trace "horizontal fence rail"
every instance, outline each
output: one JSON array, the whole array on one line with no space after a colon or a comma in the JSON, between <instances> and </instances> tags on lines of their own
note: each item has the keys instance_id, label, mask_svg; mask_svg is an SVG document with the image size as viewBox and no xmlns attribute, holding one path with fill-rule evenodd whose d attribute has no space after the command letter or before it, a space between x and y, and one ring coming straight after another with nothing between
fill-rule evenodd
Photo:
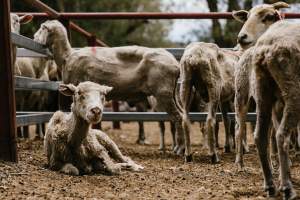
<instances>
[{"instance_id":1,"label":"horizontal fence rail","mask_svg":"<svg viewBox=\"0 0 300 200\"><path fill-rule=\"evenodd\" d=\"M167 113L163 112L104 112L103 115L102 121L145 121L149 122L162 121L170 121L171 119ZM17 112L17 126L23 126L37 124L47 122L49 121L53 114L53 112ZM198 113L190 112L189 115L191 121L199 121L203 122L206 121L207 113ZM256 122L256 113L248 113L246 119L249 122ZM228 113L229 118L233 120L235 119L235 113ZM217 121L222 121L221 113L217 113Z\"/></svg>"},{"instance_id":2,"label":"horizontal fence rail","mask_svg":"<svg viewBox=\"0 0 300 200\"><path fill-rule=\"evenodd\" d=\"M46 55L35 52L34 51L23 48L17 48L17 55L15 56L20 57L36 57L34 58L43 57L47 57Z\"/></svg>"},{"instance_id":3,"label":"horizontal fence rail","mask_svg":"<svg viewBox=\"0 0 300 200\"><path fill-rule=\"evenodd\" d=\"M44 55L51 56L53 56L52 55L48 48L47 48L43 45L36 42L31 39L24 36L13 33L11 33L11 35L12 43L20 47L22 47L33 51Z\"/></svg>"},{"instance_id":4,"label":"horizontal fence rail","mask_svg":"<svg viewBox=\"0 0 300 200\"><path fill-rule=\"evenodd\" d=\"M26 77L16 76L15 76L15 90L42 90L53 91L57 91L60 83L61 82L47 81L36 79Z\"/></svg>"},{"instance_id":5,"label":"horizontal fence rail","mask_svg":"<svg viewBox=\"0 0 300 200\"><path fill-rule=\"evenodd\" d=\"M231 12L221 12L199 13L186 12L176 13L172 13L150 12L100 12L88 13L76 12L68 13L64 12L59 14L60 19L75 20L98 19L104 20L125 19L233 19ZM48 18L52 18L46 13L35 13L23 12L19 12L15 14L21 15L30 14L37 18L45 19ZM300 18L300 13L281 13L286 18Z\"/></svg>"}]
</instances>

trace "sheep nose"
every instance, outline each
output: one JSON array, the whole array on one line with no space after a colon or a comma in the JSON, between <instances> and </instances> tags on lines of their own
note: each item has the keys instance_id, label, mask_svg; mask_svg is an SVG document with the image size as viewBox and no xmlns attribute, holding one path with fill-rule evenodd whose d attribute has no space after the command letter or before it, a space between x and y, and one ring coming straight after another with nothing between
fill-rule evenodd
<instances>
[{"instance_id":1,"label":"sheep nose","mask_svg":"<svg viewBox=\"0 0 300 200\"><path fill-rule=\"evenodd\" d=\"M99 107L95 107L91 109L91 111L94 115L98 115L102 112L101 111Z\"/></svg>"},{"instance_id":2,"label":"sheep nose","mask_svg":"<svg viewBox=\"0 0 300 200\"><path fill-rule=\"evenodd\" d=\"M239 35L237 40L239 44L240 43L243 43L245 39L246 40L248 36L246 33L243 33Z\"/></svg>"}]
</instances>

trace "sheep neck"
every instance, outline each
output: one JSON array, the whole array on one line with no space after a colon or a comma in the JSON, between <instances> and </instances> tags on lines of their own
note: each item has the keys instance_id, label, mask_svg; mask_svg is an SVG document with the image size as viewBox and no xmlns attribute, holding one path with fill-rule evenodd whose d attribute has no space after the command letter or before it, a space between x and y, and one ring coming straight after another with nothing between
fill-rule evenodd
<instances>
[{"instance_id":1,"label":"sheep neck","mask_svg":"<svg viewBox=\"0 0 300 200\"><path fill-rule=\"evenodd\" d=\"M52 50L54 58L55 61L58 66L64 66L66 60L71 53L72 49L72 48L68 40L68 38L64 38L62 39L55 39L53 44L52 46Z\"/></svg>"},{"instance_id":2,"label":"sheep neck","mask_svg":"<svg viewBox=\"0 0 300 200\"><path fill-rule=\"evenodd\" d=\"M90 124L80 116L73 112L71 112L70 122L70 126L72 123L73 130L72 128L68 138L68 142L70 146L73 150L75 150L79 148L83 141L87 136L90 128Z\"/></svg>"}]
</instances>

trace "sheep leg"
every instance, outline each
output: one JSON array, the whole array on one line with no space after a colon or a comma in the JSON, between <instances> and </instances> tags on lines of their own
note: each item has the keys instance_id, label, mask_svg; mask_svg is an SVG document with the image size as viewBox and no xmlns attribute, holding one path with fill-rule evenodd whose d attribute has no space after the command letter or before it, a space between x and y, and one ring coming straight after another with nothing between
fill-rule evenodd
<instances>
[{"instance_id":1,"label":"sheep leg","mask_svg":"<svg viewBox=\"0 0 300 200\"><path fill-rule=\"evenodd\" d=\"M215 136L216 144L216 148L219 148L220 144L219 146L219 122L216 122L215 127Z\"/></svg>"},{"instance_id":2,"label":"sheep leg","mask_svg":"<svg viewBox=\"0 0 300 200\"><path fill-rule=\"evenodd\" d=\"M237 121L236 128L236 134L235 138L236 146L236 157L235 162L239 170L241 170L244 168L243 157L243 138L245 137L246 123L246 116L248 108L247 103L246 105L242 105L237 102L235 103L236 111L236 123Z\"/></svg>"},{"instance_id":3,"label":"sheep leg","mask_svg":"<svg viewBox=\"0 0 300 200\"><path fill-rule=\"evenodd\" d=\"M263 171L264 183L264 187L267 192L269 197L273 197L276 196L276 189L273 180L272 171L270 165L268 153L268 135L271 119L272 105L274 101L272 94L273 89L270 89L270 85L268 81L268 77L262 76L264 74L260 74L260 76L256 78L257 105L257 120L254 138L257 148L261 166Z\"/></svg>"},{"instance_id":4,"label":"sheep leg","mask_svg":"<svg viewBox=\"0 0 300 200\"><path fill-rule=\"evenodd\" d=\"M202 148L204 149L208 149L208 143L207 134L205 128L205 123L201 122L199 124L202 135Z\"/></svg>"},{"instance_id":5,"label":"sheep leg","mask_svg":"<svg viewBox=\"0 0 300 200\"><path fill-rule=\"evenodd\" d=\"M142 145L147 144L145 136L144 128L144 124L143 121L139 121L138 123L139 127L139 134L137 142L137 144L141 144ZM141 105L140 104L136 104L137 113L138 112L146 112L147 110Z\"/></svg>"},{"instance_id":6,"label":"sheep leg","mask_svg":"<svg viewBox=\"0 0 300 200\"><path fill-rule=\"evenodd\" d=\"M164 151L165 151L165 138L164 140L165 132L165 125L163 121L159 121L160 133L160 143L159 150Z\"/></svg>"},{"instance_id":7,"label":"sheep leg","mask_svg":"<svg viewBox=\"0 0 300 200\"><path fill-rule=\"evenodd\" d=\"M185 158L187 162L188 162L192 160L191 154L190 135L190 130L191 130L190 126L191 126L188 114L189 112L190 105L191 101L192 85L192 76L191 69L188 67L184 67L183 70L183 79L182 83L180 87L180 93L181 101L183 106L182 125L184 133L185 147ZM177 132L178 134L180 133L178 132Z\"/></svg>"},{"instance_id":8,"label":"sheep leg","mask_svg":"<svg viewBox=\"0 0 300 200\"><path fill-rule=\"evenodd\" d=\"M104 170L106 171L110 174L115 175L117 175L121 173L122 165L121 167L120 163L115 164L111 158L110 157L106 150L102 150L98 155L98 157L101 161L102 159Z\"/></svg>"},{"instance_id":9,"label":"sheep leg","mask_svg":"<svg viewBox=\"0 0 300 200\"><path fill-rule=\"evenodd\" d=\"M36 127L36 134L37 134L39 138L43 138L44 134L42 125L44 124L37 124Z\"/></svg>"},{"instance_id":10,"label":"sheep leg","mask_svg":"<svg viewBox=\"0 0 300 200\"><path fill-rule=\"evenodd\" d=\"M216 116L216 112L218 105L217 101L210 101L208 105L208 115L206 121L206 129L208 136L209 155L213 164L219 162L219 160L216 148L215 132Z\"/></svg>"},{"instance_id":11,"label":"sheep leg","mask_svg":"<svg viewBox=\"0 0 300 200\"><path fill-rule=\"evenodd\" d=\"M167 112L171 118L171 121L175 124L176 130L176 148L175 146L174 151L177 155L181 155L186 151L185 155L189 155L186 158L191 161L190 147L189 142L190 142L188 137L187 139L185 137L183 128L181 111L177 107L173 97L173 94L168 91L163 95L159 94L161 95L156 96L158 107L161 108ZM189 149L185 149L185 146L189 147L187 148ZM183 142L185 141L186 143Z\"/></svg>"},{"instance_id":12,"label":"sheep leg","mask_svg":"<svg viewBox=\"0 0 300 200\"><path fill-rule=\"evenodd\" d=\"M290 99L286 102L283 114L283 117L278 130L277 129L276 137L279 157L280 171L280 187L281 191L283 191L285 200L286 199L295 199L297 195L293 187L292 183L290 179L289 149L290 145L290 140L291 134L296 127L299 120L299 114L300 110L298 109L300 105L299 104L300 99L295 99L294 95L293 98Z\"/></svg>"},{"instance_id":13,"label":"sheep leg","mask_svg":"<svg viewBox=\"0 0 300 200\"><path fill-rule=\"evenodd\" d=\"M222 117L225 129L225 145L224 150L225 148L225 153L230 153L231 151L232 145L230 143L231 136L230 133L230 120L227 114L229 110L229 106L228 102L225 102L221 103L221 109Z\"/></svg>"},{"instance_id":14,"label":"sheep leg","mask_svg":"<svg viewBox=\"0 0 300 200\"><path fill-rule=\"evenodd\" d=\"M110 139L105 133L101 132L97 132L96 136L99 143L103 145L105 149L109 152L112 157L112 158L121 163L121 167L135 171L139 171L143 169L143 167L137 164L128 157L127 157L123 155L118 147L113 140ZM111 163L110 162L107 157L104 153L105 158L107 158L107 164ZM104 152L106 152L105 150Z\"/></svg>"},{"instance_id":15,"label":"sheep leg","mask_svg":"<svg viewBox=\"0 0 300 200\"><path fill-rule=\"evenodd\" d=\"M172 149L173 151L176 145L176 137L175 139L176 135L176 128L174 123L172 122L170 122L171 129L172 139Z\"/></svg>"},{"instance_id":16,"label":"sheep leg","mask_svg":"<svg viewBox=\"0 0 300 200\"><path fill-rule=\"evenodd\" d=\"M245 132L243 139L243 152L245 153L249 153L250 149L249 151L249 147L247 141L247 127L245 124L244 130L244 134ZM235 143L236 145L236 140ZM236 146L235 147L236 149Z\"/></svg>"},{"instance_id":17,"label":"sheep leg","mask_svg":"<svg viewBox=\"0 0 300 200\"><path fill-rule=\"evenodd\" d=\"M296 156L300 156L300 124L298 124L297 129L297 134L296 149Z\"/></svg>"},{"instance_id":18,"label":"sheep leg","mask_svg":"<svg viewBox=\"0 0 300 200\"><path fill-rule=\"evenodd\" d=\"M144 123L141 121L139 121L138 124L139 128L139 132L138 139L136 143L139 144L144 145L145 143L145 138L144 127Z\"/></svg>"},{"instance_id":19,"label":"sheep leg","mask_svg":"<svg viewBox=\"0 0 300 200\"><path fill-rule=\"evenodd\" d=\"M23 137L25 138L29 138L29 126L25 126L21 127L23 128Z\"/></svg>"},{"instance_id":20,"label":"sheep leg","mask_svg":"<svg viewBox=\"0 0 300 200\"><path fill-rule=\"evenodd\" d=\"M64 164L62 168L59 170L60 172L65 174L77 176L79 175L79 171L74 165L70 163L65 163L67 164Z\"/></svg>"}]
</instances>

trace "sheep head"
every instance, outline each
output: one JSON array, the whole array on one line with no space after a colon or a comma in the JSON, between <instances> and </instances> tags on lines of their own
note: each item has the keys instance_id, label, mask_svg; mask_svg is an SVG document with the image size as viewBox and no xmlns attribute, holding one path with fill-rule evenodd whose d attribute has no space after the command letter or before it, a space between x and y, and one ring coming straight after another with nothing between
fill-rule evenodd
<instances>
[{"instance_id":1,"label":"sheep head","mask_svg":"<svg viewBox=\"0 0 300 200\"><path fill-rule=\"evenodd\" d=\"M283 2L277 2L273 4L266 4L258 5L254 7L249 11L242 10L233 12L233 17L237 20L244 23L244 24L241 30L238 35L238 39L237 40L241 47L245 49L246 49L254 45L258 39L269 27L270 26L276 22L281 19L281 15L279 11L279 9L284 8L288 8L289 6L287 3Z\"/></svg>"},{"instance_id":2,"label":"sheep head","mask_svg":"<svg viewBox=\"0 0 300 200\"><path fill-rule=\"evenodd\" d=\"M34 41L46 45L50 47L52 46L55 39L58 40L67 38L67 32L64 26L57 20L47 20L47 21L41 24L39 29L34 35Z\"/></svg>"},{"instance_id":3,"label":"sheep head","mask_svg":"<svg viewBox=\"0 0 300 200\"><path fill-rule=\"evenodd\" d=\"M102 117L103 109L104 109L105 95L112 90L112 87L97 84L92 82L87 81L80 83L77 87L72 84L62 84L59 86L59 90L63 95L68 96L73 96L72 112L76 115L80 117L89 123L95 124L100 122Z\"/></svg>"},{"instance_id":4,"label":"sheep head","mask_svg":"<svg viewBox=\"0 0 300 200\"><path fill-rule=\"evenodd\" d=\"M11 32L19 34L20 32L20 25L23 24L30 23L28 22L32 21L33 17L32 15L25 15L21 17L17 16L19 15L14 14L10 14L11 28Z\"/></svg>"}]
</instances>

